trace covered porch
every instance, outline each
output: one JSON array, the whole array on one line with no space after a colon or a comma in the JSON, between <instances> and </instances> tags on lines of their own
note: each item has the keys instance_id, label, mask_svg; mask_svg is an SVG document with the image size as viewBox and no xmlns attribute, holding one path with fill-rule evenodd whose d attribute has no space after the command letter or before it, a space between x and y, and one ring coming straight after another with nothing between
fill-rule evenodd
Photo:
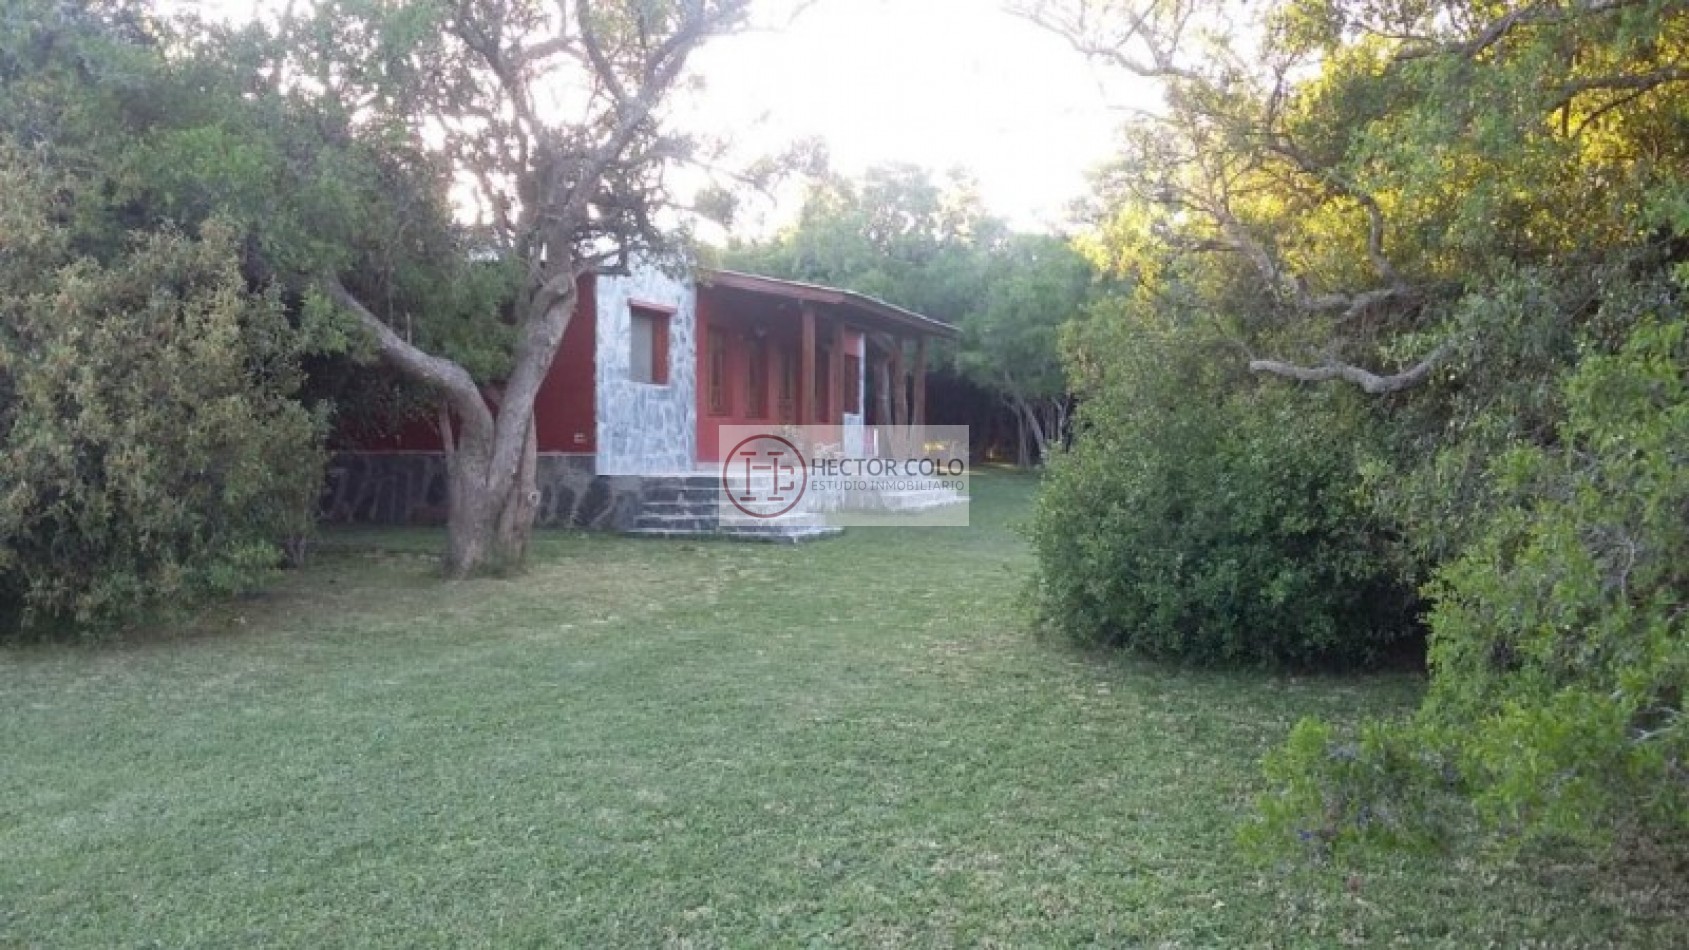
<instances>
[{"instance_id":1,"label":"covered porch","mask_svg":"<svg viewBox=\"0 0 1689 950\"><path fill-rule=\"evenodd\" d=\"M837 427L841 445L868 425L908 426L926 424L926 375L931 341L957 336L954 326L867 296L835 288L727 271L703 271L698 274L697 443L700 466L720 461L719 428L724 425L815 425Z\"/></svg>"}]
</instances>

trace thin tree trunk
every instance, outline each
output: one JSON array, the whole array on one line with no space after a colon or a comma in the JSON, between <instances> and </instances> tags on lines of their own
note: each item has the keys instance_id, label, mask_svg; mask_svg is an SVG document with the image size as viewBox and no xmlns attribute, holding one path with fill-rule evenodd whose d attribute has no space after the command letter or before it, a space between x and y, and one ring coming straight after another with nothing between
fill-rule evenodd
<instances>
[{"instance_id":1,"label":"thin tree trunk","mask_svg":"<svg viewBox=\"0 0 1689 950\"><path fill-rule=\"evenodd\" d=\"M897 457L907 456L911 448L910 410L909 403L909 381L903 353L903 344L900 340L895 342L890 361L891 371L890 379L892 419L892 452Z\"/></svg>"},{"instance_id":2,"label":"thin tree trunk","mask_svg":"<svg viewBox=\"0 0 1689 950\"><path fill-rule=\"evenodd\" d=\"M1030 454L1028 428L1023 408L1019 401L1011 396L1005 400L1015 421L1016 431L1016 467L1024 469L1030 467Z\"/></svg>"},{"instance_id":3,"label":"thin tree trunk","mask_svg":"<svg viewBox=\"0 0 1689 950\"><path fill-rule=\"evenodd\" d=\"M876 423L881 426L893 425L891 386L891 363L889 355L882 355L876 364L875 396L876 400Z\"/></svg>"},{"instance_id":4,"label":"thin tree trunk","mask_svg":"<svg viewBox=\"0 0 1689 950\"><path fill-rule=\"evenodd\" d=\"M1010 395L1004 398L1017 422L1017 465L1021 468L1032 468L1046 457L1048 448L1047 426L1035 407L1020 396Z\"/></svg>"},{"instance_id":5,"label":"thin tree trunk","mask_svg":"<svg viewBox=\"0 0 1689 950\"><path fill-rule=\"evenodd\" d=\"M1037 410L1030 404L1023 403L1023 408L1028 424L1028 428L1033 438L1033 444L1036 451L1036 460L1033 464L1041 464L1047 454L1048 441L1046 431L1046 427Z\"/></svg>"}]
</instances>

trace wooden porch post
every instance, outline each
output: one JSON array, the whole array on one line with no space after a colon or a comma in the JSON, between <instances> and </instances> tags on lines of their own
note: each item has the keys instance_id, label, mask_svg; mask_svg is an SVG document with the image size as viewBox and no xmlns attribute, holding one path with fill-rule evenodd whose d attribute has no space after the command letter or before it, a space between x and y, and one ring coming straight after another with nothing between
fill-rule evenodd
<instances>
[{"instance_id":1,"label":"wooden porch post","mask_svg":"<svg viewBox=\"0 0 1689 950\"><path fill-rule=\"evenodd\" d=\"M924 425L926 421L926 377L927 355L927 336L918 336L914 368L913 399L912 423L917 426Z\"/></svg>"},{"instance_id":2,"label":"wooden porch post","mask_svg":"<svg viewBox=\"0 0 1689 950\"><path fill-rule=\"evenodd\" d=\"M796 401L796 421L798 425L806 425L814 423L814 409L816 326L814 307L806 302L802 307L800 350L798 360L798 371Z\"/></svg>"},{"instance_id":3,"label":"wooden porch post","mask_svg":"<svg viewBox=\"0 0 1689 950\"><path fill-rule=\"evenodd\" d=\"M829 373L828 418L823 421L828 425L843 425L843 405L844 383L843 378L845 333L842 322L835 321L832 328Z\"/></svg>"},{"instance_id":4,"label":"wooden porch post","mask_svg":"<svg viewBox=\"0 0 1689 950\"><path fill-rule=\"evenodd\" d=\"M891 424L895 426L903 426L908 424L908 411L907 380L904 361L904 344L901 338L893 337L890 358L890 377L892 401Z\"/></svg>"},{"instance_id":5,"label":"wooden porch post","mask_svg":"<svg viewBox=\"0 0 1689 950\"><path fill-rule=\"evenodd\" d=\"M894 425L892 414L892 375L891 358L888 350L881 353L875 362L875 384L874 388L875 416L881 426Z\"/></svg>"},{"instance_id":6,"label":"wooden porch post","mask_svg":"<svg viewBox=\"0 0 1689 950\"><path fill-rule=\"evenodd\" d=\"M768 339L749 332L744 341L750 349L750 362L759 364L757 368L762 374L762 404L750 407L754 419L770 419L774 418L774 363L774 358L768 356ZM746 392L745 401L749 402L753 392ZM746 379L745 389L750 389L750 379Z\"/></svg>"}]
</instances>

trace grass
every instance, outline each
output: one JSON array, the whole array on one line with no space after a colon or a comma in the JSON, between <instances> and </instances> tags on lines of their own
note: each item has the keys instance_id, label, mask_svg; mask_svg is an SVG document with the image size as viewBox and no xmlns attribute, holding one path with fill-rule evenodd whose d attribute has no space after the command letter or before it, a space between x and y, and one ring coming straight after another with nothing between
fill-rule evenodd
<instances>
[{"instance_id":1,"label":"grass","mask_svg":"<svg viewBox=\"0 0 1689 950\"><path fill-rule=\"evenodd\" d=\"M0 945L99 946L951 946L1448 944L1682 944L1687 935L1662 909L1603 889L1599 875L1463 856L1385 858L1343 869L1242 859L1232 841L1258 790L1257 760L1304 713L1343 718L1408 708L1419 686L1411 677L1304 678L1177 671L1085 656L1027 635L1014 607L1028 558L1007 523L1023 511L1030 482L1001 475L976 479L972 529L864 530L799 549L547 534L526 575L445 586L434 578L428 531L350 533L269 595L118 646L11 648L0 663Z\"/></svg>"}]
</instances>

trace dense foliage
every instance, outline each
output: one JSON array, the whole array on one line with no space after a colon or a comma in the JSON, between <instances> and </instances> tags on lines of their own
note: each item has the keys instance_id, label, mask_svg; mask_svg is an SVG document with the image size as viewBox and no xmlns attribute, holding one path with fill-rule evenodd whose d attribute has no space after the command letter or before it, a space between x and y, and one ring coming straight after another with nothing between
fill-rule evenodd
<instances>
[{"instance_id":1,"label":"dense foliage","mask_svg":"<svg viewBox=\"0 0 1689 950\"><path fill-rule=\"evenodd\" d=\"M1095 368L1080 389L1082 401L1076 446L1052 461L1031 529L1041 568L1036 596L1045 622L1089 643L1122 647L1157 658L1224 664L1375 661L1413 628L1404 615L1412 590L1400 581L1389 540L1360 496L1356 459L1368 437L1366 413L1347 393L1327 392L1312 400L1235 379L1206 352L1195 352L1135 330L1118 328L1113 338L1087 348Z\"/></svg>"},{"instance_id":2,"label":"dense foliage","mask_svg":"<svg viewBox=\"0 0 1689 950\"><path fill-rule=\"evenodd\" d=\"M309 532L322 467L320 418L297 401L299 341L275 296L249 293L239 270L238 245L229 229L212 226L201 240L166 234L153 236L110 265L79 259L47 273L40 290L6 287L8 331L0 341L0 369L9 387L0 430L0 590L20 600L27 615L72 617L84 623L112 621L157 604L177 605L249 589L281 561L281 546Z\"/></svg>"},{"instance_id":3,"label":"dense foliage","mask_svg":"<svg viewBox=\"0 0 1689 950\"><path fill-rule=\"evenodd\" d=\"M1664 0L1474 4L1288 0L1252 10L1183 1L1033 0L1025 12L1107 61L1164 83L1167 109L1131 124L1122 161L1100 180L1091 252L1133 289L1134 300L1073 333L1072 366L1100 380L1073 455L1060 461L1038 523L1045 615L1082 638L1096 638L1099 616L1133 616L1149 627L1117 639L1162 654L1203 628L1142 609L1145 588L1178 605L1195 601L1236 556L1209 557L1168 584L1168 566L1115 540L1218 536L1190 513L1222 510L1241 524L1279 505L1288 480L1314 493L1349 543L1310 550L1282 534L1263 538L1273 557L1360 595L1380 574L1345 571L1349 552L1405 588L1423 584L1432 676L1425 707L1411 722L1367 723L1355 734L1310 721L1272 761L1263 836L1295 841L1432 840L1476 816L1511 834L1583 837L1639 824L1679 839L1684 830L1685 512L1682 477L1689 435L1681 426L1689 199L1689 12ZM1353 653L1380 629L1333 609L1343 599L1330 591L1303 605L1327 618ZM1121 359L1120 339L1153 340L1163 357L1130 363L1136 373L1095 374L1093 367ZM1276 573L1257 573L1243 600L1268 599ZM1233 444L1257 445L1271 461L1239 466ZM1108 564L1088 566L1072 552L1089 550ZM1413 623L1411 599L1387 601ZM1080 511L1105 512L1089 531Z\"/></svg>"},{"instance_id":4,"label":"dense foliage","mask_svg":"<svg viewBox=\"0 0 1689 950\"><path fill-rule=\"evenodd\" d=\"M1008 236L1006 225L988 213L966 178L939 182L919 167L896 165L871 169L859 180L825 172L810 184L796 223L769 240L731 243L722 253L728 266L778 277L843 287L956 323L974 306L983 272L983 253L999 245Z\"/></svg>"},{"instance_id":5,"label":"dense foliage","mask_svg":"<svg viewBox=\"0 0 1689 950\"><path fill-rule=\"evenodd\" d=\"M1678 303L1675 319L1640 323L1620 352L1587 358L1557 389L1567 408L1552 445L1517 445L1493 459L1486 474L1497 499L1472 541L1430 584L1433 676L1425 705L1411 722L1364 724L1354 737L1315 720L1304 721L1266 767L1276 791L1263 802L1265 820L1250 836L1261 841L1288 834L1324 850L1360 843L1437 844L1478 818L1517 835L1590 841L1616 833L1682 828L1689 815L1689 748L1679 717L1689 673L1689 638L1683 606L1689 548L1689 469L1684 463L1689 443L1689 326Z\"/></svg>"},{"instance_id":6,"label":"dense foliage","mask_svg":"<svg viewBox=\"0 0 1689 950\"><path fill-rule=\"evenodd\" d=\"M129 4L54 5L24 2L0 20L0 371L0 627L69 619L92 625L114 622L143 610L251 588L307 534L321 477L322 417L298 401L302 357L332 337L290 315L278 290L252 279L250 231L184 207L166 179L146 172L167 155L177 167L211 147L183 131L215 114L231 72L193 74L192 64L167 61L163 28Z\"/></svg>"},{"instance_id":7,"label":"dense foliage","mask_svg":"<svg viewBox=\"0 0 1689 950\"><path fill-rule=\"evenodd\" d=\"M1630 818L1653 818L1681 827L1689 815L1689 738L1680 718L1689 676L1689 623L1684 612L1689 573L1689 314L1674 300L1660 319L1637 324L1619 353L1591 355L1566 377L1561 393L1565 408L1553 444L1519 444L1494 459L1489 474L1499 498L1478 539L1439 572L1433 592L1433 686L1422 716L1425 725L1449 737L1479 792L1479 803L1499 821L1573 833Z\"/></svg>"},{"instance_id":8,"label":"dense foliage","mask_svg":"<svg viewBox=\"0 0 1689 950\"><path fill-rule=\"evenodd\" d=\"M300 535L320 473L322 430L333 399L392 405L394 374L410 383L398 401L449 404L450 571L520 562L536 503L532 402L572 313L578 277L668 242L651 222L669 200L663 173L695 144L667 129L662 111L694 47L742 21L744 0L555 5L534 0L476 0L455 4L323 0L234 27L205 23L149 0L18 0L0 9L0 307L0 435L7 447L1 587L31 611L102 620L151 603L244 586L275 559L277 542ZM483 219L473 228L456 222L452 190L473 192ZM320 372L303 388L305 364Z\"/></svg>"}]
</instances>

